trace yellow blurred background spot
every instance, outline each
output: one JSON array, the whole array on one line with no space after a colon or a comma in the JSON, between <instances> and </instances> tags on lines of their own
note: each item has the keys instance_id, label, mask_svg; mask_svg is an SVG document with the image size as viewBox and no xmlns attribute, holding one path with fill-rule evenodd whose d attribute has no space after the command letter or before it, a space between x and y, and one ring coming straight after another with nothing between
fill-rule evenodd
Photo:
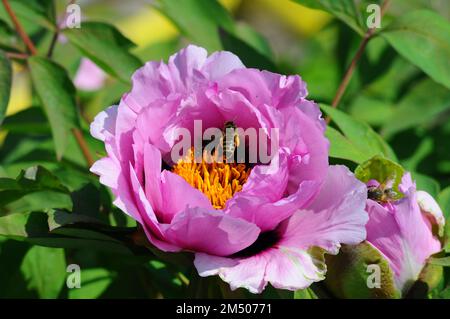
<instances>
[{"instance_id":1,"label":"yellow blurred background spot","mask_svg":"<svg viewBox=\"0 0 450 319\"><path fill-rule=\"evenodd\" d=\"M267 11L272 12L278 16L285 24L298 34L309 36L314 34L323 28L331 19L331 15L319 10L314 10L298 4L290 0L247 0L254 6L261 6L266 7Z\"/></svg>"}]
</instances>

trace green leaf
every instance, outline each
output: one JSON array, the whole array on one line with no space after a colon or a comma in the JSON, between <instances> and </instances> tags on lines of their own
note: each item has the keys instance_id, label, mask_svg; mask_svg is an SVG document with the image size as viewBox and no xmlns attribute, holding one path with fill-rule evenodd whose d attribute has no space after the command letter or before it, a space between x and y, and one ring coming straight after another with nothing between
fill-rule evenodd
<instances>
[{"instance_id":1,"label":"green leaf","mask_svg":"<svg viewBox=\"0 0 450 319\"><path fill-rule=\"evenodd\" d=\"M438 202L441 208L444 215L446 221L445 230L445 237L444 235L445 241L444 249L446 252L450 252L450 187L447 187L439 193L438 198Z\"/></svg>"},{"instance_id":2,"label":"green leaf","mask_svg":"<svg viewBox=\"0 0 450 319\"><path fill-rule=\"evenodd\" d=\"M382 35L398 53L420 68L434 80L450 89L450 58L450 23L442 16L432 11L424 10L417 10L402 15L398 18L382 32Z\"/></svg>"},{"instance_id":3,"label":"green leaf","mask_svg":"<svg viewBox=\"0 0 450 319\"><path fill-rule=\"evenodd\" d=\"M13 114L5 118L2 124L2 128L10 132L15 132L26 133L30 134L30 132L37 133L50 133L51 130L46 117L41 108L37 107L31 107Z\"/></svg>"},{"instance_id":4,"label":"green leaf","mask_svg":"<svg viewBox=\"0 0 450 319\"><path fill-rule=\"evenodd\" d=\"M107 269L103 268L93 268L85 269L81 268L81 288L72 288L68 290L68 295L70 299L92 299L99 298L103 293L111 284L115 276L116 275Z\"/></svg>"},{"instance_id":5,"label":"green leaf","mask_svg":"<svg viewBox=\"0 0 450 319\"><path fill-rule=\"evenodd\" d=\"M44 237L49 232L47 221L48 216L44 213L40 212L30 212L32 213L16 214L12 214L0 217L0 235L3 236L18 240L23 240L29 237L37 237L41 236Z\"/></svg>"},{"instance_id":6,"label":"green leaf","mask_svg":"<svg viewBox=\"0 0 450 319\"><path fill-rule=\"evenodd\" d=\"M370 125L378 127L382 125L391 118L394 108L391 102L374 97L370 93L368 94L363 92L358 94L352 101L349 107L348 111L351 116L358 120L365 122Z\"/></svg>"},{"instance_id":7,"label":"green leaf","mask_svg":"<svg viewBox=\"0 0 450 319\"><path fill-rule=\"evenodd\" d=\"M335 158L346 159L358 163L362 163L367 159L367 155L363 153L360 149L351 142L337 130L330 126L328 126L325 133L326 136L330 142L329 156Z\"/></svg>"},{"instance_id":8,"label":"green leaf","mask_svg":"<svg viewBox=\"0 0 450 319\"><path fill-rule=\"evenodd\" d=\"M23 21L31 24L40 26L48 29L53 31L56 30L55 21L55 11L53 3L53 0L29 0L25 1L21 0L9 0L12 9L17 16L21 22ZM3 6L0 6L0 17L4 17L6 13L3 8Z\"/></svg>"},{"instance_id":9,"label":"green leaf","mask_svg":"<svg viewBox=\"0 0 450 319\"><path fill-rule=\"evenodd\" d=\"M428 262L422 269L416 281L411 285L407 291L404 291L404 299L424 299L429 298L430 294L437 290L441 283L443 278L443 269L442 265L435 264ZM430 259L434 259L434 257Z\"/></svg>"},{"instance_id":10,"label":"green leaf","mask_svg":"<svg viewBox=\"0 0 450 319\"><path fill-rule=\"evenodd\" d=\"M367 17L366 9L369 3L378 3L381 1L361 1L357 2L353 0L292 0L295 2L313 9L317 9L325 11L333 15L338 19L345 23L355 31L361 35L363 35L367 28L366 25L366 15Z\"/></svg>"},{"instance_id":11,"label":"green leaf","mask_svg":"<svg viewBox=\"0 0 450 319\"><path fill-rule=\"evenodd\" d=\"M220 29L220 38L223 48L228 51L232 52L238 56L244 64L245 66L275 72L278 70L272 61L261 53L256 50L251 46L245 42L224 29Z\"/></svg>"},{"instance_id":12,"label":"green leaf","mask_svg":"<svg viewBox=\"0 0 450 319\"><path fill-rule=\"evenodd\" d=\"M135 52L136 56L143 61L157 61L164 60L166 63L168 58L173 52L175 52L178 50L180 43L179 37L163 41L155 42L156 43L151 43L147 46L143 47L139 47ZM106 89L102 89L103 92Z\"/></svg>"},{"instance_id":13,"label":"green leaf","mask_svg":"<svg viewBox=\"0 0 450 319\"><path fill-rule=\"evenodd\" d=\"M435 265L447 267L450 267L450 255L449 257L437 258L431 258L429 261L430 264Z\"/></svg>"},{"instance_id":14,"label":"green leaf","mask_svg":"<svg viewBox=\"0 0 450 319\"><path fill-rule=\"evenodd\" d=\"M389 146L370 126L363 122L354 119L345 113L324 104L320 104L321 109L328 115L331 116L332 121L338 126L347 140L344 143L344 139L337 135L335 130L331 130L329 134L332 138L331 143L335 142L336 146L331 146L334 155L339 158L349 159L357 163L360 163L371 158L376 155L382 155L393 160L396 160L396 156ZM343 148L349 149L352 155L356 155L355 159L344 153Z\"/></svg>"},{"instance_id":15,"label":"green leaf","mask_svg":"<svg viewBox=\"0 0 450 319\"><path fill-rule=\"evenodd\" d=\"M33 244L49 247L66 248L88 248L92 250L97 250L129 255L133 252L140 253L144 250L134 246L130 238L135 229L105 226L101 226L90 219L80 215L59 211L55 211L48 213L41 212L15 213L0 217L0 235L9 238L21 241L26 241Z\"/></svg>"},{"instance_id":16,"label":"green leaf","mask_svg":"<svg viewBox=\"0 0 450 319\"><path fill-rule=\"evenodd\" d=\"M27 289L27 283L20 269L20 266L25 255L30 248L29 244L12 240L8 240L3 237L0 237L0 280L1 284L0 295L1 298L37 298L37 293L34 292Z\"/></svg>"},{"instance_id":17,"label":"green leaf","mask_svg":"<svg viewBox=\"0 0 450 319\"><path fill-rule=\"evenodd\" d=\"M371 298L400 298L400 292L395 288L394 275L387 260L383 257L377 249L367 242L362 243L354 246L343 245L338 255L326 255L327 269L327 275L325 280L325 284L334 295L339 298L356 298L360 299ZM380 270L380 287L368 288L368 281L373 282L369 276L376 273L372 270L376 268ZM374 268L369 268L369 265Z\"/></svg>"},{"instance_id":18,"label":"green leaf","mask_svg":"<svg viewBox=\"0 0 450 319\"><path fill-rule=\"evenodd\" d=\"M73 206L70 196L68 194L52 191L36 191L23 196L19 199L12 202L0 209L0 215L4 214L17 213L22 213L34 211L48 211L55 208L60 209L64 209L71 210Z\"/></svg>"},{"instance_id":19,"label":"green leaf","mask_svg":"<svg viewBox=\"0 0 450 319\"><path fill-rule=\"evenodd\" d=\"M62 249L34 246L29 250L25 256L21 266L21 270L28 282L28 287L36 290L41 298L54 299L58 297L65 282L66 274L66 266L64 250Z\"/></svg>"},{"instance_id":20,"label":"green leaf","mask_svg":"<svg viewBox=\"0 0 450 319\"><path fill-rule=\"evenodd\" d=\"M0 19L0 49L3 49L9 51L13 51L20 50L20 47L19 42L14 31L4 20Z\"/></svg>"},{"instance_id":21,"label":"green leaf","mask_svg":"<svg viewBox=\"0 0 450 319\"><path fill-rule=\"evenodd\" d=\"M164 263L158 260L152 260L147 264L147 268L153 281L152 285L166 298L183 298L182 281L177 277L184 278L184 284L187 285L189 281L185 276L175 269L179 269L179 267L169 267Z\"/></svg>"},{"instance_id":22,"label":"green leaf","mask_svg":"<svg viewBox=\"0 0 450 319\"><path fill-rule=\"evenodd\" d=\"M235 26L235 35L250 46L260 54L261 54L269 60L273 61L273 53L268 40L249 25L245 23L236 23Z\"/></svg>"},{"instance_id":23,"label":"green leaf","mask_svg":"<svg viewBox=\"0 0 450 319\"><path fill-rule=\"evenodd\" d=\"M187 0L183 1L171 0L158 0L155 5L156 8L173 21L183 35L187 37L193 42L206 48L210 52L224 49L233 52L239 56L246 66L275 71L276 69L272 61L272 52L266 39L247 24L239 23L235 23L227 10L220 5L217 0Z\"/></svg>"},{"instance_id":24,"label":"green leaf","mask_svg":"<svg viewBox=\"0 0 450 319\"><path fill-rule=\"evenodd\" d=\"M11 63L4 53L0 49L0 126L1 126L6 113L6 111L8 104L11 90L12 76L12 70Z\"/></svg>"},{"instance_id":25,"label":"green leaf","mask_svg":"<svg viewBox=\"0 0 450 319\"><path fill-rule=\"evenodd\" d=\"M416 182L417 188L418 190L422 190L427 192L434 198L438 196L440 190L440 186L438 182L432 178L428 176L416 172L412 172L412 179Z\"/></svg>"},{"instance_id":26,"label":"green leaf","mask_svg":"<svg viewBox=\"0 0 450 319\"><path fill-rule=\"evenodd\" d=\"M318 297L314 292L312 289L308 288L304 289L295 291L294 295L294 299L318 299Z\"/></svg>"},{"instance_id":27,"label":"green leaf","mask_svg":"<svg viewBox=\"0 0 450 319\"><path fill-rule=\"evenodd\" d=\"M441 208L446 219L449 219L450 217L450 186L448 187L447 187L440 192L437 198L439 204Z\"/></svg>"},{"instance_id":28,"label":"green leaf","mask_svg":"<svg viewBox=\"0 0 450 319\"><path fill-rule=\"evenodd\" d=\"M16 179L4 178L0 178L0 206L5 205L22 197L31 193L43 191L52 191L69 195L69 190L63 185L61 183L57 177L52 174L52 173L41 166L34 166L22 171Z\"/></svg>"},{"instance_id":29,"label":"green leaf","mask_svg":"<svg viewBox=\"0 0 450 319\"><path fill-rule=\"evenodd\" d=\"M380 156L376 156L371 159L358 166L355 171L355 176L360 180L365 183L373 179L380 183L384 183L388 181L392 181L393 183L392 187L397 193L400 199L402 197L398 186L401 182L402 178L405 173L404 169L399 165L387 159Z\"/></svg>"},{"instance_id":30,"label":"green leaf","mask_svg":"<svg viewBox=\"0 0 450 319\"><path fill-rule=\"evenodd\" d=\"M78 116L75 97L76 91L71 81L66 72L62 67L47 59L40 57L32 57L28 60L32 81L50 123L54 140L57 158L61 159L66 149L71 130L80 126Z\"/></svg>"},{"instance_id":31,"label":"green leaf","mask_svg":"<svg viewBox=\"0 0 450 319\"><path fill-rule=\"evenodd\" d=\"M450 90L437 84L429 79L425 79L412 88L408 94L396 105L392 114L384 122L380 133L384 136L389 137L401 131L414 127L426 124L435 119L444 111L450 108ZM430 92L433 92L431 99Z\"/></svg>"},{"instance_id":32,"label":"green leaf","mask_svg":"<svg viewBox=\"0 0 450 319\"><path fill-rule=\"evenodd\" d=\"M195 43L204 47L209 51L216 51L222 49L221 43L218 32L219 27L230 32L234 32L234 24L233 20L226 10L215 0L158 0L154 6L171 20L178 28L181 32Z\"/></svg>"},{"instance_id":33,"label":"green leaf","mask_svg":"<svg viewBox=\"0 0 450 319\"><path fill-rule=\"evenodd\" d=\"M64 29L63 33L69 40L76 47L105 71L115 77L125 82L129 82L132 74L142 65L141 61L128 51L135 46L130 40L125 37L113 26L109 24L100 22L86 22L81 24L81 28L77 29Z\"/></svg>"}]
</instances>

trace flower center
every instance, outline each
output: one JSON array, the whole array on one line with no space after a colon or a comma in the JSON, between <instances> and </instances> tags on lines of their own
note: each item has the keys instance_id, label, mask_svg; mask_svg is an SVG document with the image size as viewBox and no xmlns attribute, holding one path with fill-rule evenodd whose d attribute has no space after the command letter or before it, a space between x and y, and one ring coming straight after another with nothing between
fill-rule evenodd
<instances>
[{"instance_id":1,"label":"flower center","mask_svg":"<svg viewBox=\"0 0 450 319\"><path fill-rule=\"evenodd\" d=\"M191 150L190 154L180 161L173 167L172 171L186 180L192 186L198 189L208 197L214 208L219 209L224 208L228 199L232 198L234 194L242 190L243 186L247 180L252 168L247 168L245 164L239 163L218 163L216 162L208 163L204 160L200 163L194 162L194 152Z\"/></svg>"}]
</instances>

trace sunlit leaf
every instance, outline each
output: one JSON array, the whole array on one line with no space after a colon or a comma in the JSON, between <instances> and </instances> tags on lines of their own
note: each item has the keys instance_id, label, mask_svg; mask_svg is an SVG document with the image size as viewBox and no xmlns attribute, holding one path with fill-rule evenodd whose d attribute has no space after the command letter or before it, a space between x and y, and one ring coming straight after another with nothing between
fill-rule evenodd
<instances>
[{"instance_id":1,"label":"sunlit leaf","mask_svg":"<svg viewBox=\"0 0 450 319\"><path fill-rule=\"evenodd\" d=\"M345 23L362 36L367 28L366 24L367 12L367 6L372 3L379 5L380 1L374 1L376 0L368 1L342 0L293 0L293 1L305 6L315 9L323 10L333 15L340 20Z\"/></svg>"},{"instance_id":2,"label":"sunlit leaf","mask_svg":"<svg viewBox=\"0 0 450 319\"><path fill-rule=\"evenodd\" d=\"M237 55L246 66L249 67L275 72L277 69L273 62L261 53L257 51L251 46L237 37L223 29L220 29L220 39L224 49L228 51L232 52Z\"/></svg>"},{"instance_id":3,"label":"sunlit leaf","mask_svg":"<svg viewBox=\"0 0 450 319\"><path fill-rule=\"evenodd\" d=\"M118 78L123 81L129 83L132 74L143 64L138 58L128 51L135 46L131 41L124 36L112 25L100 22L86 22L81 24L81 28L68 29L64 29L63 33L69 40L73 44L84 54L105 71L113 76Z\"/></svg>"},{"instance_id":4,"label":"sunlit leaf","mask_svg":"<svg viewBox=\"0 0 450 319\"><path fill-rule=\"evenodd\" d=\"M69 195L69 191L59 180L59 179L46 169L40 166L34 166L22 171L16 179L4 178L0 178L0 206L5 205L22 197L31 193L43 191L51 191Z\"/></svg>"},{"instance_id":5,"label":"sunlit leaf","mask_svg":"<svg viewBox=\"0 0 450 319\"><path fill-rule=\"evenodd\" d=\"M318 296L314 293L312 289L308 288L304 289L295 291L294 295L294 299L318 299Z\"/></svg>"},{"instance_id":6,"label":"sunlit leaf","mask_svg":"<svg viewBox=\"0 0 450 319\"><path fill-rule=\"evenodd\" d=\"M330 146L336 157L352 160L359 163L376 155L382 155L391 159L396 160L396 156L388 144L368 125L355 119L343 112L321 103L320 107L327 115L331 116L333 122L336 124L352 147L341 138L341 136L337 135L335 130L332 130L328 137L334 138L336 146ZM358 154L356 158L348 158L352 156L345 155L345 151L336 152L345 147L353 153L350 154ZM331 144L333 144L333 140L331 140ZM362 157L364 153L365 158Z\"/></svg>"},{"instance_id":7,"label":"sunlit leaf","mask_svg":"<svg viewBox=\"0 0 450 319\"><path fill-rule=\"evenodd\" d=\"M9 0L10 5L13 11L21 21L27 22L29 24L46 28L50 30L56 30L55 23L55 15L54 0L29 0L25 1L21 0ZM0 8L0 17L4 17L6 21L10 21L9 16L6 20L6 13L2 5Z\"/></svg>"},{"instance_id":8,"label":"sunlit leaf","mask_svg":"<svg viewBox=\"0 0 450 319\"><path fill-rule=\"evenodd\" d=\"M428 262L434 265L442 266L446 267L450 267L450 255L449 257L435 258L431 258Z\"/></svg>"},{"instance_id":9,"label":"sunlit leaf","mask_svg":"<svg viewBox=\"0 0 450 319\"><path fill-rule=\"evenodd\" d=\"M66 264L64 251L63 249L34 246L26 254L21 267L21 271L23 272L28 283L28 287L36 290L41 298L49 298L53 299L58 297L66 279Z\"/></svg>"},{"instance_id":10,"label":"sunlit leaf","mask_svg":"<svg viewBox=\"0 0 450 319\"><path fill-rule=\"evenodd\" d=\"M113 227L99 224L98 221L93 222L92 218L88 218L78 214L72 214L58 210L47 213L41 212L15 213L0 217L0 236L1 236L42 246L61 248L87 248L97 251L103 251L129 255L135 251L136 253L143 250L138 247L131 247L132 242L129 236L136 230L133 228L127 228Z\"/></svg>"},{"instance_id":11,"label":"sunlit leaf","mask_svg":"<svg viewBox=\"0 0 450 319\"><path fill-rule=\"evenodd\" d=\"M115 276L115 274L107 269L103 268L91 268L85 269L81 268L81 279L80 288L75 288L69 289L68 294L70 299L90 299L99 298L112 282Z\"/></svg>"},{"instance_id":12,"label":"sunlit leaf","mask_svg":"<svg viewBox=\"0 0 450 319\"><path fill-rule=\"evenodd\" d=\"M417 84L416 86L412 87L410 93L405 96L400 102L396 104L391 116L387 117L382 125L381 134L388 137L406 129L420 125L425 125L436 118L446 110L450 109L450 90L437 84L429 79L425 79ZM429 95L431 91L433 95Z\"/></svg>"},{"instance_id":13,"label":"sunlit leaf","mask_svg":"<svg viewBox=\"0 0 450 319\"><path fill-rule=\"evenodd\" d=\"M222 48L219 37L218 28L220 27L230 32L234 32L234 22L226 10L215 0L186 0L182 1L174 0L158 0L154 6L170 19L180 30L183 34L190 38L193 42L206 48L211 51L215 51Z\"/></svg>"},{"instance_id":14,"label":"sunlit leaf","mask_svg":"<svg viewBox=\"0 0 450 319\"><path fill-rule=\"evenodd\" d=\"M358 163L362 163L367 159L367 155L360 150L360 149L344 136L337 130L330 126L326 130L325 134L330 142L329 156L336 158L349 160Z\"/></svg>"},{"instance_id":15,"label":"sunlit leaf","mask_svg":"<svg viewBox=\"0 0 450 319\"><path fill-rule=\"evenodd\" d=\"M419 10L406 13L400 16L382 32L383 36L398 53L420 68L437 82L442 84L450 89L450 59L450 24L446 19L435 12L426 10Z\"/></svg>"}]
</instances>

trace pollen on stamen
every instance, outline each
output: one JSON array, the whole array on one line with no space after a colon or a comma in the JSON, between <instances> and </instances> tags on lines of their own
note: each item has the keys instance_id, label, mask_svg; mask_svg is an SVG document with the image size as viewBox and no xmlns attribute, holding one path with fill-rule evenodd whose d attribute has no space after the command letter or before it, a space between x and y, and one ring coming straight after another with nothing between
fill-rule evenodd
<instances>
[{"instance_id":1,"label":"pollen on stamen","mask_svg":"<svg viewBox=\"0 0 450 319\"><path fill-rule=\"evenodd\" d=\"M192 149L186 157L186 158L179 160L177 164L173 167L172 171L186 180L192 186L196 188L206 195L215 209L220 209L224 208L227 201L234 196L235 193L241 191L251 172L251 168L247 168L246 164L240 163L230 163L211 161L205 161L205 153L201 163L197 163L194 159L194 153Z\"/></svg>"}]
</instances>

